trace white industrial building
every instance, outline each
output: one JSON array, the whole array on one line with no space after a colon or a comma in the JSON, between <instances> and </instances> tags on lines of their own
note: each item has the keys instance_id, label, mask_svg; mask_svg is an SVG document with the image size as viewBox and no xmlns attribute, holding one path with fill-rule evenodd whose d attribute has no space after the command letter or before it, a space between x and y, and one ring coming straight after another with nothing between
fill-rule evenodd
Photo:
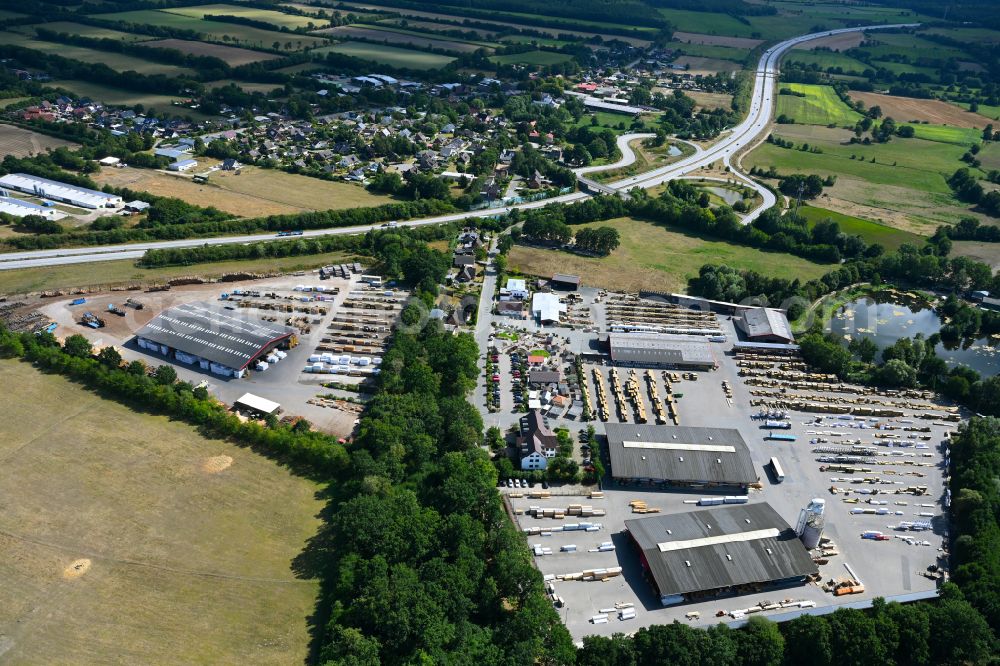
<instances>
[{"instance_id":1,"label":"white industrial building","mask_svg":"<svg viewBox=\"0 0 1000 666\"><path fill-rule=\"evenodd\" d=\"M30 215L40 216L48 219L57 220L67 216L54 208L50 207L44 207L36 204L5 196L0 196L0 213L4 213L16 217L24 217Z\"/></svg>"},{"instance_id":2,"label":"white industrial building","mask_svg":"<svg viewBox=\"0 0 1000 666\"><path fill-rule=\"evenodd\" d=\"M532 296L532 314L541 324L552 323L559 323L562 313L566 312L566 305L560 303L558 295L552 293L538 292Z\"/></svg>"},{"instance_id":3,"label":"white industrial building","mask_svg":"<svg viewBox=\"0 0 1000 666\"><path fill-rule=\"evenodd\" d=\"M86 188L71 185L23 173L14 173L0 177L0 187L7 188L39 197L53 200L88 209L111 208L122 206L122 197Z\"/></svg>"}]
</instances>

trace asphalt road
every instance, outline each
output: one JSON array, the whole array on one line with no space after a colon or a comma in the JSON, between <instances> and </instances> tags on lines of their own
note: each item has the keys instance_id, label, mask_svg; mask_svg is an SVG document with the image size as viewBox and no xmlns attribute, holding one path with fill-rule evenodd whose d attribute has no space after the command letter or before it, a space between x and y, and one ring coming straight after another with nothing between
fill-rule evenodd
<instances>
[{"instance_id":1,"label":"asphalt road","mask_svg":"<svg viewBox=\"0 0 1000 666\"><path fill-rule=\"evenodd\" d=\"M673 164L610 183L614 189L651 188L719 161L728 166L733 155L744 148L751 146L766 129L773 110L779 60L786 51L800 43L829 35L857 31L916 26L920 24L887 25L846 28L800 36L775 45L764 53L756 71L751 107L746 119L726 133L723 138L708 148ZM180 248L233 243L247 243L276 239L275 233L251 235L149 242L119 245L0 254L0 270L5 270L138 258L148 249ZM588 193L574 192L558 197L507 207L439 216L399 222L400 226L413 227L460 220L472 217L488 217L504 214L516 208L525 209L542 207L551 203L569 203L588 198ZM763 203L744 217L744 223L749 223L776 202L775 196L768 190L731 168L730 172L762 195ZM364 233L380 225L306 231L298 238L328 235ZM627 144L630 139L623 137L618 141L624 157L617 163L603 168L618 168L634 161L634 156Z\"/></svg>"}]
</instances>

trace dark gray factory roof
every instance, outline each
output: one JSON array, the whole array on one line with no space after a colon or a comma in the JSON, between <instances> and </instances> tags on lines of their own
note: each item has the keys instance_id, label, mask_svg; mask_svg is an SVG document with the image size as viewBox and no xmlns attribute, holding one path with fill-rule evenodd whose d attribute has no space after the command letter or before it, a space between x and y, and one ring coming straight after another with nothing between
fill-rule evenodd
<instances>
[{"instance_id":1,"label":"dark gray factory roof","mask_svg":"<svg viewBox=\"0 0 1000 666\"><path fill-rule=\"evenodd\" d=\"M625 521L625 525L642 551L661 595L671 595L710 590L738 585L779 581L817 573L817 567L793 530L768 503L743 504L732 505Z\"/></svg>"},{"instance_id":2,"label":"dark gray factory roof","mask_svg":"<svg viewBox=\"0 0 1000 666\"><path fill-rule=\"evenodd\" d=\"M746 444L738 430L722 428L680 427L645 424L622 424L608 423L605 427L608 440L612 474L616 478L645 478L679 482L706 482L731 485L746 485L758 479Z\"/></svg>"},{"instance_id":3,"label":"dark gray factory roof","mask_svg":"<svg viewBox=\"0 0 1000 666\"><path fill-rule=\"evenodd\" d=\"M217 305L203 302L194 302L180 305L162 312L138 332L137 336L233 369L242 369L268 345L296 333L295 329L271 323L237 310L227 310Z\"/></svg>"},{"instance_id":4,"label":"dark gray factory roof","mask_svg":"<svg viewBox=\"0 0 1000 666\"><path fill-rule=\"evenodd\" d=\"M656 363L665 362L680 364L698 364L711 365L716 363L709 343L704 337L685 335L639 332L627 333L611 332L608 336L612 359L629 362L647 361Z\"/></svg>"}]
</instances>

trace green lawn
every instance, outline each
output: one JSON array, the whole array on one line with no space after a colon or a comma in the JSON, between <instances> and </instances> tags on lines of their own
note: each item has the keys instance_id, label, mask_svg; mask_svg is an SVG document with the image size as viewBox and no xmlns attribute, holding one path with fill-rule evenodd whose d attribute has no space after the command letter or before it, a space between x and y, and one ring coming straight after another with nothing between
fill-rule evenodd
<instances>
[{"instance_id":1,"label":"green lawn","mask_svg":"<svg viewBox=\"0 0 1000 666\"><path fill-rule=\"evenodd\" d=\"M571 56L567 54L544 51L531 51L523 53L489 57L491 61L497 64L503 65L512 64L520 64L544 66L562 63L571 60Z\"/></svg>"},{"instance_id":2,"label":"green lawn","mask_svg":"<svg viewBox=\"0 0 1000 666\"><path fill-rule=\"evenodd\" d=\"M784 62L797 62L808 66L816 65L825 72L828 68L839 68L845 73L855 73L860 74L872 67L840 52L792 50L784 58Z\"/></svg>"},{"instance_id":3,"label":"green lawn","mask_svg":"<svg viewBox=\"0 0 1000 666\"><path fill-rule=\"evenodd\" d=\"M790 83L781 85L781 89L790 89L795 92L804 93L806 97L800 97L793 95L778 95L776 115L785 115L794 119L796 123L819 125L853 126L861 116L842 101L830 86Z\"/></svg>"},{"instance_id":4,"label":"green lawn","mask_svg":"<svg viewBox=\"0 0 1000 666\"><path fill-rule=\"evenodd\" d=\"M884 224L809 205L803 205L799 210L799 214L808 220L811 227L821 220L830 219L837 222L842 232L851 235L860 235L868 244L877 243L889 250L894 250L906 242L920 247L926 239L916 234L891 227Z\"/></svg>"},{"instance_id":5,"label":"green lawn","mask_svg":"<svg viewBox=\"0 0 1000 666\"><path fill-rule=\"evenodd\" d=\"M136 10L130 11L91 15L92 17L111 21L120 21L172 28L191 30L200 34L210 41L224 41L228 44L235 46L271 48L274 42L279 42L284 50L286 44L290 45L289 51L301 50L316 45L329 43L326 39L299 34L285 33L236 24L206 20L171 12L155 10Z\"/></svg>"},{"instance_id":6,"label":"green lawn","mask_svg":"<svg viewBox=\"0 0 1000 666\"><path fill-rule=\"evenodd\" d=\"M442 68L456 59L451 57L414 50L360 42L346 41L333 46L323 47L311 52L315 54L337 53L395 67L426 70Z\"/></svg>"},{"instance_id":7,"label":"green lawn","mask_svg":"<svg viewBox=\"0 0 1000 666\"><path fill-rule=\"evenodd\" d=\"M34 36L36 27L59 33L66 33L94 39L112 39L120 41L146 41L155 39L155 37L148 35L130 33L101 27L66 21L57 21L41 24L35 24L17 27L13 30Z\"/></svg>"},{"instance_id":8,"label":"green lawn","mask_svg":"<svg viewBox=\"0 0 1000 666\"><path fill-rule=\"evenodd\" d=\"M560 251L514 246L509 257L509 267L530 275L550 276L555 265L560 271L584 275L587 285L617 290L636 291L640 289L684 291L689 278L696 276L701 266L708 263L724 263L732 267L752 269L773 277L807 280L820 276L835 266L814 263L788 254L766 252L709 238L631 218L618 218L579 226L573 228L609 226L616 228L621 236L621 246L608 257L600 258L583 257Z\"/></svg>"},{"instance_id":9,"label":"green lawn","mask_svg":"<svg viewBox=\"0 0 1000 666\"><path fill-rule=\"evenodd\" d=\"M104 51L73 45L69 45L29 38L24 35L8 32L0 32L0 45L10 45L24 47L47 54L91 64L104 64L116 71L123 72L132 70L145 75L163 74L169 76L195 76L195 71L189 68L146 60L127 54Z\"/></svg>"}]
</instances>

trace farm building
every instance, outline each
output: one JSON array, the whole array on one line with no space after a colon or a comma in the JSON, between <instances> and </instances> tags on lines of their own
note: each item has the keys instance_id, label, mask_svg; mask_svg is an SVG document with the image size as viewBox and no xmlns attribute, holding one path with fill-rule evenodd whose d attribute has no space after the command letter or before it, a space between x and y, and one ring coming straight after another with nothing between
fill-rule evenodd
<instances>
[{"instance_id":1,"label":"farm building","mask_svg":"<svg viewBox=\"0 0 1000 666\"><path fill-rule=\"evenodd\" d=\"M770 308L757 307L744 310L735 321L736 325L744 334L748 340L755 342L786 344L794 342L794 336L791 331L789 322L782 311Z\"/></svg>"},{"instance_id":2,"label":"farm building","mask_svg":"<svg viewBox=\"0 0 1000 666\"><path fill-rule=\"evenodd\" d=\"M537 292L532 297L532 314L541 324L554 323L558 323L562 314L567 310L566 306L561 304L557 295L551 293Z\"/></svg>"},{"instance_id":3,"label":"farm building","mask_svg":"<svg viewBox=\"0 0 1000 666\"><path fill-rule=\"evenodd\" d=\"M122 205L122 197L86 188L71 185L23 173L13 173L0 177L0 187L14 190L88 209L110 208Z\"/></svg>"},{"instance_id":4,"label":"farm building","mask_svg":"<svg viewBox=\"0 0 1000 666\"><path fill-rule=\"evenodd\" d=\"M758 479L748 448L738 430L723 428L683 427L642 424L624 424L607 423L606 430L612 477L623 481L659 485L746 488Z\"/></svg>"},{"instance_id":5,"label":"farm building","mask_svg":"<svg viewBox=\"0 0 1000 666\"><path fill-rule=\"evenodd\" d=\"M639 552L641 565L665 605L731 593L756 591L763 587L780 587L802 584L819 570L794 531L768 503L732 505L624 521L628 532Z\"/></svg>"},{"instance_id":6,"label":"farm building","mask_svg":"<svg viewBox=\"0 0 1000 666\"><path fill-rule=\"evenodd\" d=\"M24 217L30 215L40 216L52 220L58 220L66 216L53 207L48 208L32 203L11 197L4 196L0 196L0 213L4 213L16 217Z\"/></svg>"},{"instance_id":7,"label":"farm building","mask_svg":"<svg viewBox=\"0 0 1000 666\"><path fill-rule=\"evenodd\" d=\"M296 341L296 329L270 323L260 319L203 302L196 302L180 305L162 312L137 333L136 340L139 347L189 365L197 365L202 369L223 376L242 377L250 363L265 357L275 348L293 346Z\"/></svg>"},{"instance_id":8,"label":"farm building","mask_svg":"<svg viewBox=\"0 0 1000 666\"><path fill-rule=\"evenodd\" d=\"M651 333L621 333L611 332L608 337L611 359L616 364L650 366L668 366L686 369L708 369L716 367L716 361L709 342L705 338L697 336Z\"/></svg>"},{"instance_id":9,"label":"farm building","mask_svg":"<svg viewBox=\"0 0 1000 666\"><path fill-rule=\"evenodd\" d=\"M553 275L550 284L551 288L570 290L576 290L580 287L581 281L580 277L575 275L561 274L557 273Z\"/></svg>"}]
</instances>

